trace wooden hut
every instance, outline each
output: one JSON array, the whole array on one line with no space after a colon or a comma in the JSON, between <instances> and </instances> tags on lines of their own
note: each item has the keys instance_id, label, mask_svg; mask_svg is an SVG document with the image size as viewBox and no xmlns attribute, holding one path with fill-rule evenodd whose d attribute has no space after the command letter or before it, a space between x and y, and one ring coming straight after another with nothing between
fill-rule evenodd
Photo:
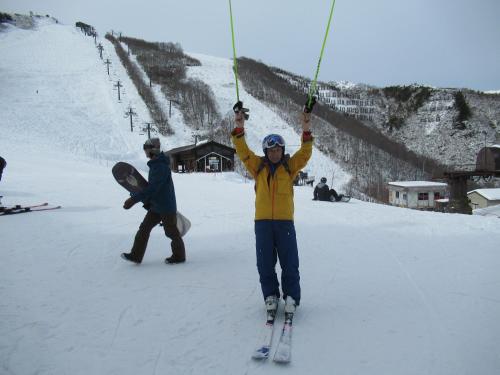
<instances>
[{"instance_id":1,"label":"wooden hut","mask_svg":"<svg viewBox=\"0 0 500 375\"><path fill-rule=\"evenodd\" d=\"M173 172L221 172L234 170L234 159L235 149L214 141L203 141L195 144L184 146L169 150L166 154L170 156L172 165L171 166Z\"/></svg>"}]
</instances>

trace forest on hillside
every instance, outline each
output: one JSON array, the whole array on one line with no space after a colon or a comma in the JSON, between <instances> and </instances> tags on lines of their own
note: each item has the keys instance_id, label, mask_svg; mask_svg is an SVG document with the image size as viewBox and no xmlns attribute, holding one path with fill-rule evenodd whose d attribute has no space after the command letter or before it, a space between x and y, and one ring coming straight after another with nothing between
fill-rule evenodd
<instances>
[{"instance_id":1,"label":"forest on hillside","mask_svg":"<svg viewBox=\"0 0 500 375\"><path fill-rule=\"evenodd\" d=\"M174 105L181 111L185 122L192 130L197 139L211 139L225 144L230 145L229 133L223 125L228 122L217 111L216 99L210 87L201 80L188 78L186 72L189 67L202 65L199 61L185 54L180 44L174 43L149 42L141 39L123 36L118 39L108 33L107 38L112 41L122 62L126 67L133 81L149 108L153 119L160 133L167 136L172 131L168 123L168 116L162 106L154 96L151 89L151 84L160 85L162 93L170 105ZM125 52L125 45L147 76L146 80L128 52Z\"/></svg>"}]
</instances>

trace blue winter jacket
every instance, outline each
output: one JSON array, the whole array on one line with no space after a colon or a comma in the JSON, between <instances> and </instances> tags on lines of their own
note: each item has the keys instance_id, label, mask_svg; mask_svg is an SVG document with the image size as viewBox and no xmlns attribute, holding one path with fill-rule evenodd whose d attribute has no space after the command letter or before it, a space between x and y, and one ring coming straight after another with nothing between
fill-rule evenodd
<instances>
[{"instance_id":1,"label":"blue winter jacket","mask_svg":"<svg viewBox=\"0 0 500 375\"><path fill-rule=\"evenodd\" d=\"M177 212L175 192L170 167L170 160L164 153L160 153L158 157L151 160L147 163L149 167L148 183L148 187L138 193L131 194L132 199L136 202L142 201L146 205L150 205L149 209L154 212L161 214Z\"/></svg>"}]
</instances>

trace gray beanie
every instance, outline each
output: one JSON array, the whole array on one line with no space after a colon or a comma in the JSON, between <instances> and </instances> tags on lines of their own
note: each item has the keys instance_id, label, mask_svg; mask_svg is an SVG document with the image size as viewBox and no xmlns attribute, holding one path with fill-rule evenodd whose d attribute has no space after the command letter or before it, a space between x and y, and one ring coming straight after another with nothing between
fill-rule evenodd
<instances>
[{"instance_id":1,"label":"gray beanie","mask_svg":"<svg viewBox=\"0 0 500 375\"><path fill-rule=\"evenodd\" d=\"M151 153L157 155L160 153L160 142L159 138L150 138L144 143L143 148L144 150L148 150Z\"/></svg>"}]
</instances>

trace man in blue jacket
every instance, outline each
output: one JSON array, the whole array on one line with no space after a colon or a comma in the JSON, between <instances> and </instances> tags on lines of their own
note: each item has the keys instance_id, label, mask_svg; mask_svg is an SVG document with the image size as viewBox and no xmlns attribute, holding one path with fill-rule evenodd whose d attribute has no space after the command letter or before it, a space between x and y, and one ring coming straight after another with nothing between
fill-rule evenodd
<instances>
[{"instance_id":1,"label":"man in blue jacket","mask_svg":"<svg viewBox=\"0 0 500 375\"><path fill-rule=\"evenodd\" d=\"M161 222L165 231L165 235L171 239L171 243L172 255L164 260L167 263L172 264L185 262L186 257L184 243L177 227L177 211L175 193L171 172L169 158L160 150L160 142L158 138L147 139L143 147L146 155L151 160L147 163L149 167L148 187L138 193L131 194L131 197L124 202L124 208L129 209L135 204L142 201L148 210L143 220L135 237L134 243L130 253L121 253L123 259L139 264L141 263L145 253L150 234L153 228Z\"/></svg>"}]
</instances>

